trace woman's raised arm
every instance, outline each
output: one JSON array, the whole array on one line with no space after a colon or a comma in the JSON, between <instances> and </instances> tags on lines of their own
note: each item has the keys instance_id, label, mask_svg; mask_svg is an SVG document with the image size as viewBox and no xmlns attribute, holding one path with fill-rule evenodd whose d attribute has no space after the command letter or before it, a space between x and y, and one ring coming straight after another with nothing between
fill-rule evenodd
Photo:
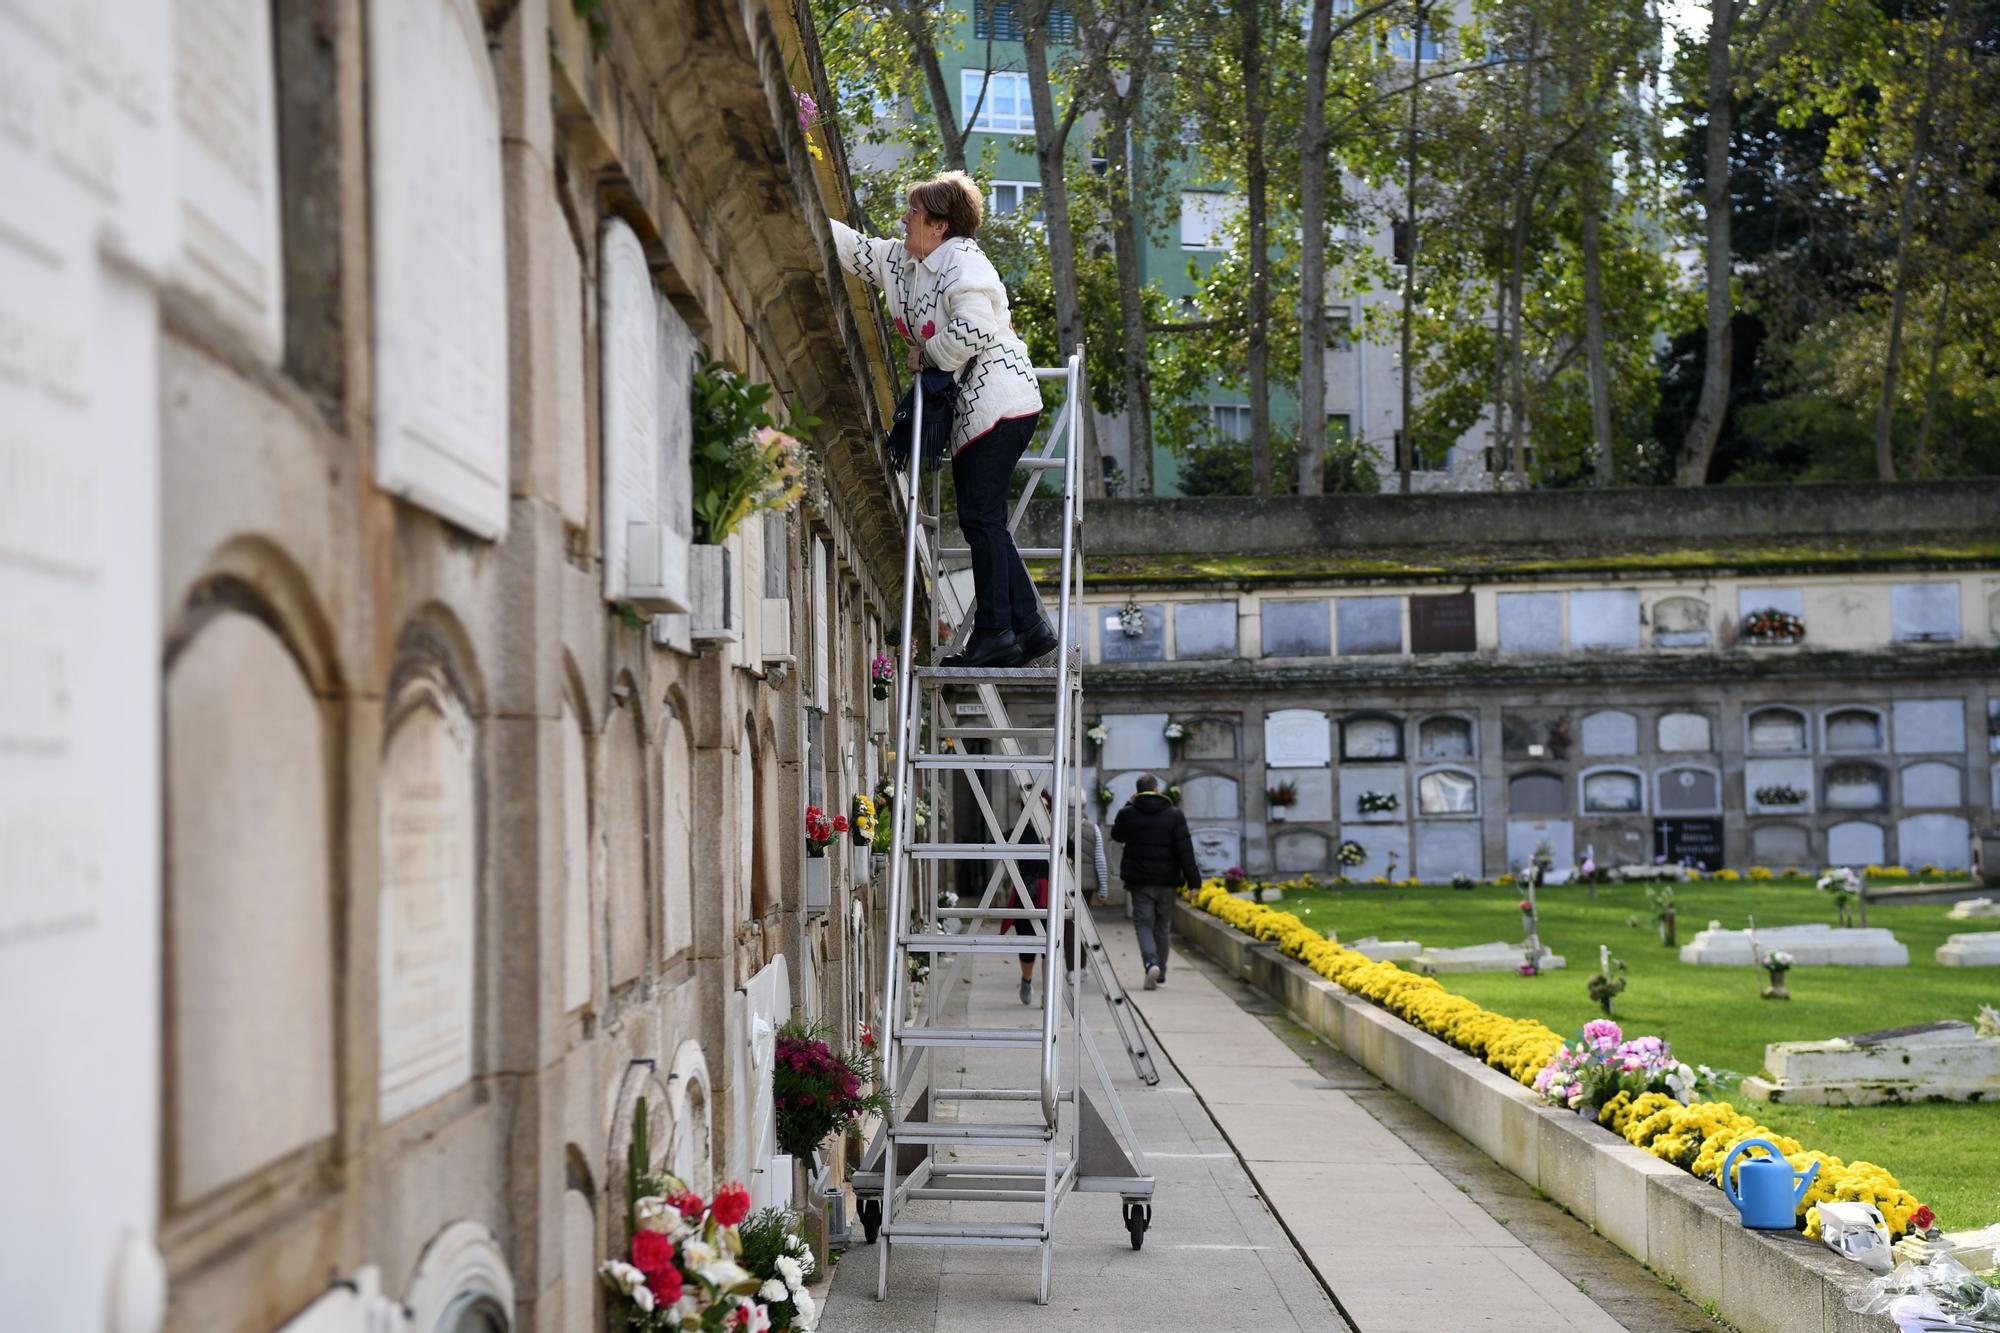
<instances>
[{"instance_id":1,"label":"woman's raised arm","mask_svg":"<svg viewBox=\"0 0 2000 1333\"><path fill-rule=\"evenodd\" d=\"M837 219L828 218L841 264L848 271L864 279L879 289L887 290L889 285L889 269L892 263L912 263L907 251L900 241L865 236Z\"/></svg>"}]
</instances>

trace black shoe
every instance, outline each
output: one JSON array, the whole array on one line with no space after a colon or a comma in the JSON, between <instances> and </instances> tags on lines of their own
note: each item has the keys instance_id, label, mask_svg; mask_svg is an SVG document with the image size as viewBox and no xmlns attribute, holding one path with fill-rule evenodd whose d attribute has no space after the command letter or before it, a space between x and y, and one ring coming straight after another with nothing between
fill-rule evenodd
<instances>
[{"instance_id":1,"label":"black shoe","mask_svg":"<svg viewBox=\"0 0 2000 1333\"><path fill-rule=\"evenodd\" d=\"M990 631L975 629L962 652L946 656L940 663L943 668L1013 667L1020 661L1020 644L1011 630Z\"/></svg>"},{"instance_id":2,"label":"black shoe","mask_svg":"<svg viewBox=\"0 0 2000 1333\"><path fill-rule=\"evenodd\" d=\"M1057 649L1059 645L1059 639L1054 629L1045 621L1041 621L1032 631L1015 630L1015 635L1019 645L1020 659L1023 664L1031 663Z\"/></svg>"}]
</instances>

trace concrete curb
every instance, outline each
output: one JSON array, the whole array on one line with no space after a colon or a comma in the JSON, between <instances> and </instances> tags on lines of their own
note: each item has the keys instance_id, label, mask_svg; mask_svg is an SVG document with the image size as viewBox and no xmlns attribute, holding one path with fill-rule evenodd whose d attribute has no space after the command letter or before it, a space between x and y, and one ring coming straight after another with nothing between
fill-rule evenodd
<instances>
[{"instance_id":1,"label":"concrete curb","mask_svg":"<svg viewBox=\"0 0 2000 1333\"><path fill-rule=\"evenodd\" d=\"M1720 1315L1747 1333L1895 1333L1888 1316L1854 1314L1846 1308L1846 1294L1865 1280L1859 1269L1801 1234L1746 1231L1719 1190L1646 1153L1584 1118L1540 1103L1528 1090L1499 1072L1330 982L1276 949L1183 902L1177 902L1176 930L1195 948L1285 1006L1294 1017L1527 1182L1542 1190L1697 1302L1713 1302Z\"/></svg>"}]
</instances>

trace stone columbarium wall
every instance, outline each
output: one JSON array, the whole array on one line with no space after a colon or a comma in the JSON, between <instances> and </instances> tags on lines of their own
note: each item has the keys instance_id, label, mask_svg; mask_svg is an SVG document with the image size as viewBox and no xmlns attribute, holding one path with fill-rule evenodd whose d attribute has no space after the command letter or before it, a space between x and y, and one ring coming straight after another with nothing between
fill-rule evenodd
<instances>
[{"instance_id":1,"label":"stone columbarium wall","mask_svg":"<svg viewBox=\"0 0 2000 1333\"><path fill-rule=\"evenodd\" d=\"M840 161L810 157L783 71L817 67L794 13L760 3L584 8L561 1L118 2L92 23L0 16L29 130L0 143L0 342L23 351L0 392L0 1035L11 1093L0 1104L0 1287L11 1327L143 1330L592 1329L598 1263L623 1226L622 1155L640 1097L666 1162L703 1190L728 1177L789 1200L794 1181L769 1168L767 1020L816 1012L853 1041L875 987L879 909L864 861L836 854L827 898L807 901L801 812L872 788L881 761L865 715L867 664L899 602L900 550L876 444L893 390L881 321L836 272L822 214L845 212ZM819 416L817 476L794 512L752 518L718 550L691 545L688 388L696 346Z\"/></svg>"}]
</instances>

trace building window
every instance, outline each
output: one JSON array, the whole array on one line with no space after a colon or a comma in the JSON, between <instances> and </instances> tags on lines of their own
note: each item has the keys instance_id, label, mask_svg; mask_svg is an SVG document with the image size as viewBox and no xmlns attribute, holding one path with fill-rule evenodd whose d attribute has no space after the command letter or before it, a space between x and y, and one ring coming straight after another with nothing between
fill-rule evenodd
<instances>
[{"instance_id":1,"label":"building window","mask_svg":"<svg viewBox=\"0 0 2000 1333\"><path fill-rule=\"evenodd\" d=\"M1389 47L1392 59L1403 62L1411 62L1418 52L1411 28L1406 25L1392 30ZM1425 24L1421 49L1421 58L1425 63L1435 62L1440 59L1440 48L1434 27Z\"/></svg>"},{"instance_id":2,"label":"building window","mask_svg":"<svg viewBox=\"0 0 2000 1333\"><path fill-rule=\"evenodd\" d=\"M1884 769L1872 764L1849 763L1830 766L1826 771L1825 807L1829 809L1877 809L1887 806L1887 784Z\"/></svg>"},{"instance_id":3,"label":"building window","mask_svg":"<svg viewBox=\"0 0 2000 1333\"><path fill-rule=\"evenodd\" d=\"M1251 437L1252 423L1252 409L1249 405L1227 404L1210 404L1211 427L1218 436L1239 441L1246 441Z\"/></svg>"},{"instance_id":4,"label":"building window","mask_svg":"<svg viewBox=\"0 0 2000 1333\"><path fill-rule=\"evenodd\" d=\"M1349 413L1329 413L1327 418L1326 437L1328 445L1343 445L1352 439L1352 419Z\"/></svg>"},{"instance_id":5,"label":"building window","mask_svg":"<svg viewBox=\"0 0 2000 1333\"><path fill-rule=\"evenodd\" d=\"M1411 234L1407 218L1399 218L1391 220L1391 251L1392 263L1400 268L1409 264Z\"/></svg>"},{"instance_id":6,"label":"building window","mask_svg":"<svg viewBox=\"0 0 2000 1333\"><path fill-rule=\"evenodd\" d=\"M1478 810L1477 795L1477 780L1471 774L1454 770L1440 770L1422 775L1418 782L1418 807L1420 815L1431 816L1476 814Z\"/></svg>"},{"instance_id":7,"label":"building window","mask_svg":"<svg viewBox=\"0 0 2000 1333\"><path fill-rule=\"evenodd\" d=\"M1326 311L1326 346L1329 351L1344 352L1353 350L1354 312L1350 307L1334 307Z\"/></svg>"},{"instance_id":8,"label":"building window","mask_svg":"<svg viewBox=\"0 0 2000 1333\"><path fill-rule=\"evenodd\" d=\"M1229 226L1243 205L1238 195L1200 191L1182 191L1180 213L1181 245L1184 250L1207 251L1221 251L1227 248Z\"/></svg>"},{"instance_id":9,"label":"building window","mask_svg":"<svg viewBox=\"0 0 2000 1333\"><path fill-rule=\"evenodd\" d=\"M1747 749L1754 753L1806 753L1809 749L1809 737L1805 716L1798 711L1786 708L1765 708L1752 713L1747 720Z\"/></svg>"},{"instance_id":10,"label":"building window","mask_svg":"<svg viewBox=\"0 0 2000 1333\"><path fill-rule=\"evenodd\" d=\"M961 121L976 104L978 117L968 126L973 130L999 134L1033 135L1035 129L1026 73L1014 71L987 71L965 68L961 73Z\"/></svg>"},{"instance_id":11,"label":"building window","mask_svg":"<svg viewBox=\"0 0 2000 1333\"><path fill-rule=\"evenodd\" d=\"M1040 184L1032 182L1008 181L993 181L987 193L987 211L994 216L1003 216L1026 210L1037 224L1043 220Z\"/></svg>"},{"instance_id":12,"label":"building window","mask_svg":"<svg viewBox=\"0 0 2000 1333\"><path fill-rule=\"evenodd\" d=\"M1449 448L1427 449L1421 445L1412 451L1410 465L1412 472L1439 472L1449 470ZM1396 428L1393 433L1394 462L1400 469L1404 435L1402 428Z\"/></svg>"},{"instance_id":13,"label":"building window","mask_svg":"<svg viewBox=\"0 0 2000 1333\"><path fill-rule=\"evenodd\" d=\"M1864 752L1881 751L1884 747L1883 725L1880 713L1866 709L1848 709L1829 713L1825 721L1825 748L1829 751Z\"/></svg>"},{"instance_id":14,"label":"building window","mask_svg":"<svg viewBox=\"0 0 2000 1333\"><path fill-rule=\"evenodd\" d=\"M974 39L982 42L987 40L1017 42L1024 40L1022 23L1018 9L1012 0L977 0L974 7ZM1069 42L1074 40L1076 26L1073 12L1065 5L1052 5L1045 23L1045 33L1049 40L1056 42Z\"/></svg>"},{"instance_id":15,"label":"building window","mask_svg":"<svg viewBox=\"0 0 2000 1333\"><path fill-rule=\"evenodd\" d=\"M1643 809L1643 786L1638 773L1622 770L1606 770L1584 773L1582 780L1582 807L1585 813L1604 814L1638 813Z\"/></svg>"},{"instance_id":16,"label":"building window","mask_svg":"<svg viewBox=\"0 0 2000 1333\"><path fill-rule=\"evenodd\" d=\"M1551 815L1567 813L1564 782L1558 775L1545 772L1526 772L1515 775L1509 782L1509 812L1516 815Z\"/></svg>"}]
</instances>

